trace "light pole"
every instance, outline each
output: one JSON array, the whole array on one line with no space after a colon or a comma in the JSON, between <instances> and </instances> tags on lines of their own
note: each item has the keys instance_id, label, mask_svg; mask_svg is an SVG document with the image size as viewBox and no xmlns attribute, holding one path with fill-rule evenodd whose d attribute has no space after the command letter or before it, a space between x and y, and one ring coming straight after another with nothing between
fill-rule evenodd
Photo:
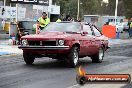
<instances>
[{"instance_id":1,"label":"light pole","mask_svg":"<svg viewBox=\"0 0 132 88\"><path fill-rule=\"evenodd\" d=\"M116 22L117 16L117 10L118 4L118 0L116 0L116 4L115 13L115 26L116 24L117 20Z\"/></svg>"},{"instance_id":2,"label":"light pole","mask_svg":"<svg viewBox=\"0 0 132 88\"><path fill-rule=\"evenodd\" d=\"M16 4L16 22L18 22L18 4Z\"/></svg>"},{"instance_id":3,"label":"light pole","mask_svg":"<svg viewBox=\"0 0 132 88\"><path fill-rule=\"evenodd\" d=\"M77 16L77 20L79 20L79 16L80 8L80 0L78 0L78 9Z\"/></svg>"},{"instance_id":4,"label":"light pole","mask_svg":"<svg viewBox=\"0 0 132 88\"><path fill-rule=\"evenodd\" d=\"M4 6L5 8L6 1L7 0L4 0Z\"/></svg>"}]
</instances>

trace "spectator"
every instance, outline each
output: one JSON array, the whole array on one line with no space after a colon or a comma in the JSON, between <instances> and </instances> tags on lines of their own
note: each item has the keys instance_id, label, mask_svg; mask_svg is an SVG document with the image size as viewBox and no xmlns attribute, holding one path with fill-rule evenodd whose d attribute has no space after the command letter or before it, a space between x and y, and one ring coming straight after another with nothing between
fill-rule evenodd
<instances>
[{"instance_id":1,"label":"spectator","mask_svg":"<svg viewBox=\"0 0 132 88\"><path fill-rule=\"evenodd\" d=\"M47 16L46 12L43 12L42 14L42 18L41 16L37 21L37 24L39 24L39 28L42 30L45 26L49 24L50 20Z\"/></svg>"},{"instance_id":2,"label":"spectator","mask_svg":"<svg viewBox=\"0 0 132 88\"><path fill-rule=\"evenodd\" d=\"M131 18L128 23L129 27L129 37L132 37L132 18Z\"/></svg>"},{"instance_id":3,"label":"spectator","mask_svg":"<svg viewBox=\"0 0 132 88\"><path fill-rule=\"evenodd\" d=\"M59 16L56 22L61 22L60 16Z\"/></svg>"},{"instance_id":4,"label":"spectator","mask_svg":"<svg viewBox=\"0 0 132 88\"><path fill-rule=\"evenodd\" d=\"M3 31L5 26L5 21L6 20L2 19L2 23Z\"/></svg>"}]
</instances>

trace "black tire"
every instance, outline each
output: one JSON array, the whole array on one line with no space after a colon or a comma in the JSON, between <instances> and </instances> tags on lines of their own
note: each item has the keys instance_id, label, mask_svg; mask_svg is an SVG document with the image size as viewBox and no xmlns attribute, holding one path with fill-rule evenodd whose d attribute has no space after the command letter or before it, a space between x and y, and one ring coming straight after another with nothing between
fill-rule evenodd
<instances>
[{"instance_id":1,"label":"black tire","mask_svg":"<svg viewBox=\"0 0 132 88\"><path fill-rule=\"evenodd\" d=\"M35 57L31 54L23 52L23 56L24 60L27 65L32 65L35 59Z\"/></svg>"},{"instance_id":2,"label":"black tire","mask_svg":"<svg viewBox=\"0 0 132 88\"><path fill-rule=\"evenodd\" d=\"M102 46L100 49L99 47L98 53L92 56L91 57L93 63L101 63L103 61L104 53L104 48Z\"/></svg>"},{"instance_id":3,"label":"black tire","mask_svg":"<svg viewBox=\"0 0 132 88\"><path fill-rule=\"evenodd\" d=\"M68 56L67 62L68 60L68 66L72 67L73 68L77 66L79 61L79 52L78 47L72 47L72 48Z\"/></svg>"},{"instance_id":4,"label":"black tire","mask_svg":"<svg viewBox=\"0 0 132 88\"><path fill-rule=\"evenodd\" d=\"M76 80L78 84L83 85L87 82L87 79L83 76L76 76Z\"/></svg>"}]
</instances>

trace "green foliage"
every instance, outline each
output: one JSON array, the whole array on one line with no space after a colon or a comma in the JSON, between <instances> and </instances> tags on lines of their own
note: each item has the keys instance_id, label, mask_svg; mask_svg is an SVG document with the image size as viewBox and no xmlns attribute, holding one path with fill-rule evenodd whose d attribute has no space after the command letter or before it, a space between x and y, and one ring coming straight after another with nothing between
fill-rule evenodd
<instances>
[{"instance_id":1,"label":"green foliage","mask_svg":"<svg viewBox=\"0 0 132 88\"><path fill-rule=\"evenodd\" d=\"M86 14L99 14L101 5L101 0L81 0L82 4L82 9L85 15Z\"/></svg>"},{"instance_id":2,"label":"green foliage","mask_svg":"<svg viewBox=\"0 0 132 88\"><path fill-rule=\"evenodd\" d=\"M124 4L125 10L125 14L127 18L128 18L132 17L132 0L124 0L122 1L126 4Z\"/></svg>"},{"instance_id":3,"label":"green foliage","mask_svg":"<svg viewBox=\"0 0 132 88\"><path fill-rule=\"evenodd\" d=\"M53 4L61 5L60 6L60 10L61 14L65 13L65 9L67 9L66 6L67 5L69 0L53 0Z\"/></svg>"},{"instance_id":4,"label":"green foliage","mask_svg":"<svg viewBox=\"0 0 132 88\"><path fill-rule=\"evenodd\" d=\"M75 18L77 16L78 6L77 8L78 3L77 5L77 0L69 0L69 1L66 5L65 14L68 14Z\"/></svg>"},{"instance_id":5,"label":"green foliage","mask_svg":"<svg viewBox=\"0 0 132 88\"><path fill-rule=\"evenodd\" d=\"M100 14L101 5L101 1L103 0L80 0L80 10L79 8L80 12L80 17L83 17L83 15L90 14ZM69 14L73 17L76 18L77 17L78 5L78 0L53 0L53 3L57 3L56 4L61 6L61 14L66 14L64 15Z\"/></svg>"}]
</instances>

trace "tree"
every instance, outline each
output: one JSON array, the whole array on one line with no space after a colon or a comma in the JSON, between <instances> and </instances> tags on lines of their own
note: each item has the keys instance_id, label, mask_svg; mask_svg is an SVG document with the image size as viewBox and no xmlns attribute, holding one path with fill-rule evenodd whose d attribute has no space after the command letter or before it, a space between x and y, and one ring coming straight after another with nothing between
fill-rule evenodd
<instances>
[{"instance_id":1,"label":"tree","mask_svg":"<svg viewBox=\"0 0 132 88\"><path fill-rule=\"evenodd\" d=\"M107 11L108 7L108 3L106 3L102 2L100 10L100 15L107 15L108 12Z\"/></svg>"},{"instance_id":2,"label":"tree","mask_svg":"<svg viewBox=\"0 0 132 88\"><path fill-rule=\"evenodd\" d=\"M116 2L116 0L109 0L107 11L107 14L113 16L111 15L115 15Z\"/></svg>"},{"instance_id":3,"label":"tree","mask_svg":"<svg viewBox=\"0 0 132 88\"><path fill-rule=\"evenodd\" d=\"M61 14L65 13L65 9L67 9L66 6L69 0L53 0L53 4L54 4L60 5L60 10Z\"/></svg>"},{"instance_id":4,"label":"tree","mask_svg":"<svg viewBox=\"0 0 132 88\"><path fill-rule=\"evenodd\" d=\"M125 11L125 16L128 18L132 17L132 5L131 7L132 0L123 0Z\"/></svg>"},{"instance_id":5,"label":"tree","mask_svg":"<svg viewBox=\"0 0 132 88\"><path fill-rule=\"evenodd\" d=\"M81 0L82 4L83 13L87 15L88 14L92 14L90 15L95 14L99 14L100 12L101 4L101 0Z\"/></svg>"},{"instance_id":6,"label":"tree","mask_svg":"<svg viewBox=\"0 0 132 88\"><path fill-rule=\"evenodd\" d=\"M80 0L80 3L83 3L81 4L80 5L80 17L84 17L82 16L85 15L91 14L89 15L94 14L100 14L101 5L101 1L103 0ZM53 0L54 5L56 3L58 5L60 5L61 9L61 14L69 14L73 17L76 17L77 15L78 4L77 0Z\"/></svg>"},{"instance_id":7,"label":"tree","mask_svg":"<svg viewBox=\"0 0 132 88\"><path fill-rule=\"evenodd\" d=\"M119 0L118 7L118 16L125 16L126 14L125 5L124 7L125 3L123 1L125 0Z\"/></svg>"},{"instance_id":8,"label":"tree","mask_svg":"<svg viewBox=\"0 0 132 88\"><path fill-rule=\"evenodd\" d=\"M77 18L77 9L78 11L77 3L78 5L77 0L69 0L67 4L66 5L66 9L64 10L66 14L68 14L75 18L76 16Z\"/></svg>"}]
</instances>

